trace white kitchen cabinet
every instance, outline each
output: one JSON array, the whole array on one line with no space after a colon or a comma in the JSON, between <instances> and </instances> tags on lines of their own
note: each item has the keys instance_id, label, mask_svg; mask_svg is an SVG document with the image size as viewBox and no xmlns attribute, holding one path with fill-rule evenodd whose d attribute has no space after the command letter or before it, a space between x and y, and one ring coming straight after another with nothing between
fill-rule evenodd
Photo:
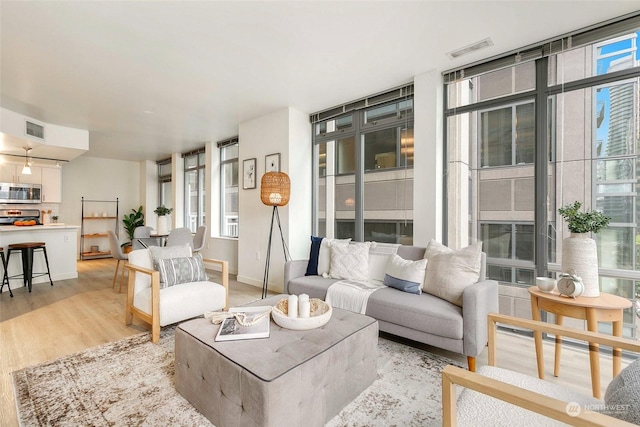
<instances>
[{"instance_id":1,"label":"white kitchen cabinet","mask_svg":"<svg viewBox=\"0 0 640 427\"><path fill-rule=\"evenodd\" d=\"M42 186L41 201L44 203L62 203L62 172L61 168L53 167L41 167L41 182Z\"/></svg>"},{"instance_id":2,"label":"white kitchen cabinet","mask_svg":"<svg viewBox=\"0 0 640 427\"><path fill-rule=\"evenodd\" d=\"M22 174L22 170L25 164L2 164L0 167L0 182L34 184L41 184L42 178L42 168L37 166L31 166L31 175Z\"/></svg>"}]
</instances>

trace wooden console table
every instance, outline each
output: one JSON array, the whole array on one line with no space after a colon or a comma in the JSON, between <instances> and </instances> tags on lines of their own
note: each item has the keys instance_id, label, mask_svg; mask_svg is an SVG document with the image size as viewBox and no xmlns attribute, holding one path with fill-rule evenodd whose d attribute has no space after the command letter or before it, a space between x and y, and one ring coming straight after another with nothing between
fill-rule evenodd
<instances>
[{"instance_id":1,"label":"wooden console table","mask_svg":"<svg viewBox=\"0 0 640 427\"><path fill-rule=\"evenodd\" d=\"M556 291L552 293L541 292L536 285L528 289L531 298L532 314L533 320L541 321L541 309L556 315L556 325L562 325L563 317L566 316L587 321L587 329L592 332L597 332L597 322L612 322L613 335L621 337L623 327L623 310L632 306L631 301L615 295L600 292L600 297L584 297L572 298L561 296ZM589 343L590 366L592 383L592 391L595 398L601 399L599 356L599 345L595 343ZM544 379L544 364L542 342L542 332L534 331L538 373L540 379ZM554 376L559 376L560 360L562 337L556 335L555 344ZM621 352L620 348L613 348L613 376L617 376L621 369Z\"/></svg>"}]
</instances>

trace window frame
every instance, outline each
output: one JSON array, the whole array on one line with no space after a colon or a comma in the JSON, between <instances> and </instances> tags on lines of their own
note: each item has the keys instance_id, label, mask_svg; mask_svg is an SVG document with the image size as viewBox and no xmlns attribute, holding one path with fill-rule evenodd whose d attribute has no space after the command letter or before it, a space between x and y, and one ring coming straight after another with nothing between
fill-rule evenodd
<instances>
[{"instance_id":1,"label":"window frame","mask_svg":"<svg viewBox=\"0 0 640 427\"><path fill-rule=\"evenodd\" d=\"M237 139L234 143L227 144L219 147L220 153L220 231L219 235L222 237L237 239L239 235L239 225L238 218L236 218L235 227L229 228L226 222L226 205L225 198L227 194L226 191L227 186L225 184L225 166L231 164L231 165L236 164L236 190L239 196L239 154L232 158L224 158L223 153L225 149L235 146L239 146ZM235 229L235 234L225 232L229 229Z\"/></svg>"},{"instance_id":2,"label":"window frame","mask_svg":"<svg viewBox=\"0 0 640 427\"><path fill-rule=\"evenodd\" d=\"M205 225L205 202L204 198L206 197L205 190L206 161L205 156L205 148L183 154L183 161L185 165L183 170L184 178L184 204L185 208L183 221L184 227L189 228L193 233L198 226ZM190 173L196 171L196 211L194 228L191 225L191 210L186 208L190 206L189 181L188 177ZM195 166L187 167L187 160L194 157L196 158Z\"/></svg>"}]
</instances>

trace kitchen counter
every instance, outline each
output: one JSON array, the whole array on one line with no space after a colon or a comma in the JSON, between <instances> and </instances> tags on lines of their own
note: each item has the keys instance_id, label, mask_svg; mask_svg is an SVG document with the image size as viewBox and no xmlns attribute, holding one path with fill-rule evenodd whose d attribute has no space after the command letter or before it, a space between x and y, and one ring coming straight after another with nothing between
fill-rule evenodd
<instances>
[{"instance_id":1,"label":"kitchen counter","mask_svg":"<svg viewBox=\"0 0 640 427\"><path fill-rule=\"evenodd\" d=\"M12 225L0 226L0 232L21 231L27 231L31 229L36 230L46 230L69 229L79 229L81 226L73 225L67 225L63 223L58 223L54 224L39 225L27 226L16 226Z\"/></svg>"},{"instance_id":2,"label":"kitchen counter","mask_svg":"<svg viewBox=\"0 0 640 427\"><path fill-rule=\"evenodd\" d=\"M9 244L28 242L45 242L48 256L51 275L54 285L56 281L77 278L78 236L80 226L73 225L57 224L22 226L16 226L10 225L0 226L0 246L4 248L5 258L7 254L7 248ZM21 256L15 251L11 257L7 268L9 276L21 274L22 270ZM35 252L33 269L34 273L47 271L43 254ZM10 281L12 290L23 286L22 279L17 278ZM32 279L34 284L48 282L48 276L43 276ZM35 286L32 292L38 292ZM7 292L6 285L2 291Z\"/></svg>"}]
</instances>

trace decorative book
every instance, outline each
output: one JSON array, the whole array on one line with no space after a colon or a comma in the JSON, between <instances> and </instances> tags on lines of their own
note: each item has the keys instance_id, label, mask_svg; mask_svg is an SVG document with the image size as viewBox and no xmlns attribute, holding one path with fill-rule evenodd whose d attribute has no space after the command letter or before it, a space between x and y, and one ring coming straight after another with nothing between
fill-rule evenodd
<instances>
[{"instance_id":1,"label":"decorative book","mask_svg":"<svg viewBox=\"0 0 640 427\"><path fill-rule=\"evenodd\" d=\"M229 313L237 314L240 316L232 316L224 319L216 336L215 341L225 341L240 340L262 338L268 338L270 335L270 316L271 306L256 306L254 307L237 307L229 309Z\"/></svg>"}]
</instances>

